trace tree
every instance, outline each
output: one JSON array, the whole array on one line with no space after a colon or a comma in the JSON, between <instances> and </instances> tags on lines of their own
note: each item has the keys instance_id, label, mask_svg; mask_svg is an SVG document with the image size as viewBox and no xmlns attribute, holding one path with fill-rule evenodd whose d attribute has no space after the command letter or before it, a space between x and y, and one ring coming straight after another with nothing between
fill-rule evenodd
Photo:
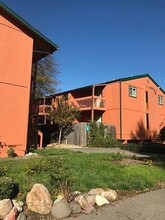
<instances>
[{"instance_id":1,"label":"tree","mask_svg":"<svg viewBox=\"0 0 165 220\"><path fill-rule=\"evenodd\" d=\"M48 55L37 63L37 69L36 84L35 97L38 98L43 97L48 95L53 94L57 92L57 85L60 83L58 79L57 78L59 74L59 73L57 70L57 66L54 59L52 55Z\"/></svg>"},{"instance_id":2,"label":"tree","mask_svg":"<svg viewBox=\"0 0 165 220\"><path fill-rule=\"evenodd\" d=\"M80 113L79 108L72 103L68 103L70 102L63 96L59 98L56 98L55 103L52 107L52 108L49 112L49 114L51 121L58 125L58 143L60 144L64 136L70 132L67 131L71 131L73 127L73 124L80 115Z\"/></svg>"}]
</instances>

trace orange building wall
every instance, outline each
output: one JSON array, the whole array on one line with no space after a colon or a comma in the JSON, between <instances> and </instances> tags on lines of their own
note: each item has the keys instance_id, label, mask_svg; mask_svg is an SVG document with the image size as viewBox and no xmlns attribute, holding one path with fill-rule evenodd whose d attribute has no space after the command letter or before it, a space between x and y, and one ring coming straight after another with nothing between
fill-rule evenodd
<instances>
[{"instance_id":1,"label":"orange building wall","mask_svg":"<svg viewBox=\"0 0 165 220\"><path fill-rule=\"evenodd\" d=\"M122 139L138 139L137 134L138 124L143 125L146 129L146 101L145 97L146 85L146 78L139 78L139 79L127 81L122 82L122 101L123 99L122 106ZM129 86L132 86L137 88L137 96L136 98L129 96Z\"/></svg>"},{"instance_id":2,"label":"orange building wall","mask_svg":"<svg viewBox=\"0 0 165 220\"><path fill-rule=\"evenodd\" d=\"M119 82L115 82L113 83L107 84L103 91L103 97L107 98L106 99L106 110L104 114L103 115L103 123L112 124L110 125L115 125L116 129L116 134L118 138L120 135L120 84Z\"/></svg>"},{"instance_id":3,"label":"orange building wall","mask_svg":"<svg viewBox=\"0 0 165 220\"><path fill-rule=\"evenodd\" d=\"M6 156L5 150L10 146L14 146L17 154L22 156L25 152L26 148L27 129L28 119L29 99L31 74L32 56L33 40L25 34L19 29L14 25L7 20L1 15L0 18L0 68L0 106L1 104L0 113L0 142L8 146L0 147L1 152L0 157Z\"/></svg>"},{"instance_id":4,"label":"orange building wall","mask_svg":"<svg viewBox=\"0 0 165 220\"><path fill-rule=\"evenodd\" d=\"M118 81L113 83L107 84L104 90L103 95L106 99L106 103L107 109L103 115L103 123L108 123L116 126L116 134L118 139L128 140L131 139L144 139L152 135L155 131L158 133L161 127L160 126L163 121L165 126L165 105L158 105L158 95L163 96L165 102L165 96L163 92L158 88L156 84L147 77L143 78L137 78L133 80L123 81ZM129 96L129 86L137 87L137 97L135 98ZM149 116L149 131L147 128L146 116L147 112ZM148 105L146 102L146 91L148 91ZM121 84L121 93L120 90L120 82Z\"/></svg>"}]
</instances>

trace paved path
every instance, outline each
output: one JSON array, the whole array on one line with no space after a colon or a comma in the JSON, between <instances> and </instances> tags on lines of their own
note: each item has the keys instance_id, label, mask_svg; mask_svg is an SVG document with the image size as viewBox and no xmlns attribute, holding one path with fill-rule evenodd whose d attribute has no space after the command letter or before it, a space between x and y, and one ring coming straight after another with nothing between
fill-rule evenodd
<instances>
[{"instance_id":1,"label":"paved path","mask_svg":"<svg viewBox=\"0 0 165 220\"><path fill-rule=\"evenodd\" d=\"M77 216L66 218L66 220L165 220L165 189L161 189L159 190L158 190L141 194L134 197L129 198L119 201L115 202L112 206L112 204L103 206L104 207L99 207L96 213L88 215L82 214L81 214Z\"/></svg>"},{"instance_id":2,"label":"paved path","mask_svg":"<svg viewBox=\"0 0 165 220\"><path fill-rule=\"evenodd\" d=\"M67 148L74 151L78 151L89 154L90 153L119 153L123 155L129 156L133 156L135 155L137 157L150 157L149 155L145 154L141 154L133 152L127 150L123 150L119 148L88 148L84 147L80 148L74 148L70 147L72 148Z\"/></svg>"}]
</instances>

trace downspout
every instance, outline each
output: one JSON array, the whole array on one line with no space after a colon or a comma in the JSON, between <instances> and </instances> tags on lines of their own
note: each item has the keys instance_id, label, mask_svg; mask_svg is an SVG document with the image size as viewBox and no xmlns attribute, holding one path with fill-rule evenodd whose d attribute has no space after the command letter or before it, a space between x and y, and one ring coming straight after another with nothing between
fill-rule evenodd
<instances>
[{"instance_id":1,"label":"downspout","mask_svg":"<svg viewBox=\"0 0 165 220\"><path fill-rule=\"evenodd\" d=\"M46 119L47 121L46 116L46 107L45 96L44 99L44 104L43 102L44 108L44 125L46 125Z\"/></svg>"},{"instance_id":2,"label":"downspout","mask_svg":"<svg viewBox=\"0 0 165 220\"><path fill-rule=\"evenodd\" d=\"M119 82L119 95L120 109L120 114L119 112L120 116L120 139L122 142L122 93L121 80Z\"/></svg>"},{"instance_id":3,"label":"downspout","mask_svg":"<svg viewBox=\"0 0 165 220\"><path fill-rule=\"evenodd\" d=\"M37 61L34 65L34 66L32 65L31 81L30 90L29 111L28 126L27 141L27 145L30 146L34 144L36 147L37 145L38 125L38 112L37 115L37 116L34 116L33 107L37 108L37 112L38 111L38 102L36 106L35 97L36 82L37 66ZM33 121L32 123L32 118L34 117L35 117L34 123ZM36 131L33 130L34 126L36 130Z\"/></svg>"},{"instance_id":4,"label":"downspout","mask_svg":"<svg viewBox=\"0 0 165 220\"><path fill-rule=\"evenodd\" d=\"M94 98L95 86L92 86L92 103L91 116L91 120L93 123L94 119Z\"/></svg>"}]
</instances>

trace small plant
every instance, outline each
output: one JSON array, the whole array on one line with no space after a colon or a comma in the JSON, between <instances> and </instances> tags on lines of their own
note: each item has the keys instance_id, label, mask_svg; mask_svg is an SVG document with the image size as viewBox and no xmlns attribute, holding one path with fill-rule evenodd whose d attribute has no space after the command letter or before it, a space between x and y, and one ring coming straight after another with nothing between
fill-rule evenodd
<instances>
[{"instance_id":1,"label":"small plant","mask_svg":"<svg viewBox=\"0 0 165 220\"><path fill-rule=\"evenodd\" d=\"M0 180L0 200L10 198L14 198L18 192L19 191L18 189L18 185L12 181L13 180L9 177L1 177Z\"/></svg>"},{"instance_id":2,"label":"small plant","mask_svg":"<svg viewBox=\"0 0 165 220\"><path fill-rule=\"evenodd\" d=\"M13 158L13 157L17 157L17 153L16 155L14 148L13 150L13 147L9 147L7 151L7 153L8 157Z\"/></svg>"}]
</instances>

